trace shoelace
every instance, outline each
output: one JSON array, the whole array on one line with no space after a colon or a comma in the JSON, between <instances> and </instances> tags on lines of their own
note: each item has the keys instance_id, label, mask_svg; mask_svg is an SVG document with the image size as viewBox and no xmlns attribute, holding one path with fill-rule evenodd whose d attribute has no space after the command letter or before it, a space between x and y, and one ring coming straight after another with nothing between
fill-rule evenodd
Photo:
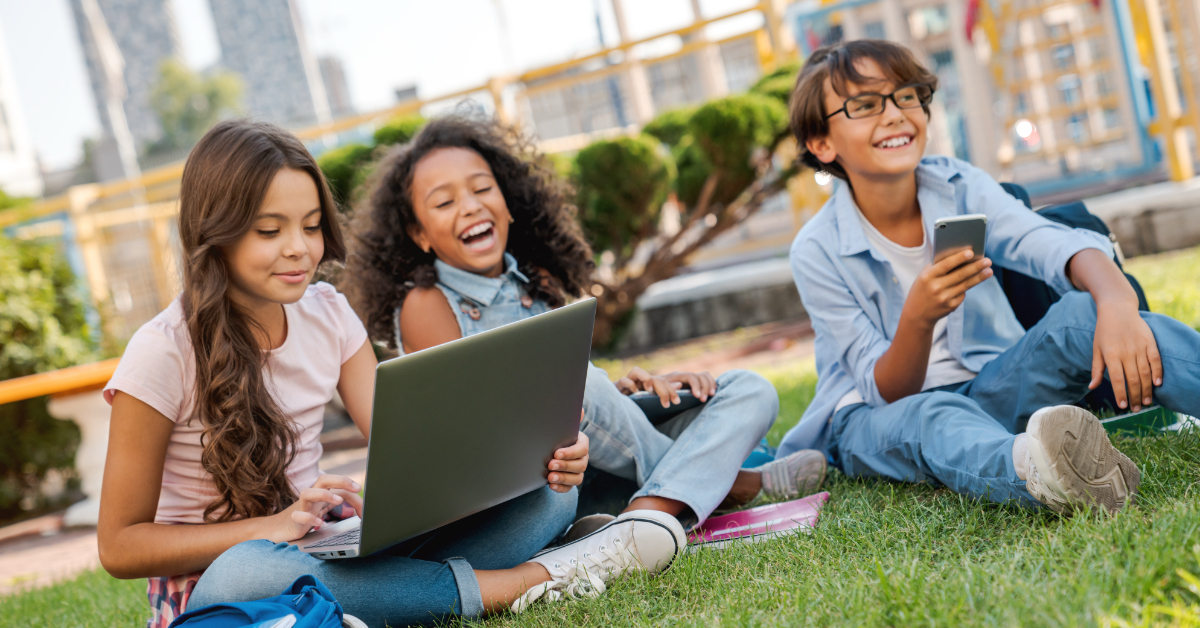
<instances>
[{"instance_id":1,"label":"shoelace","mask_svg":"<svg viewBox=\"0 0 1200 628\"><path fill-rule=\"evenodd\" d=\"M581 558L591 564L582 564L579 559L571 558L568 562L569 566L565 577L538 585L528 591L513 604L512 610L519 613L536 601L544 597L549 602L587 597L596 597L604 593L607 588L599 572L606 569L604 557L593 556L590 552L584 552ZM622 543L620 537L612 539L615 548L610 548L604 543L596 549L618 567L618 573L627 568L632 561L632 557L623 555L620 550ZM555 563L554 568L559 569L563 568L561 563Z\"/></svg>"}]
</instances>

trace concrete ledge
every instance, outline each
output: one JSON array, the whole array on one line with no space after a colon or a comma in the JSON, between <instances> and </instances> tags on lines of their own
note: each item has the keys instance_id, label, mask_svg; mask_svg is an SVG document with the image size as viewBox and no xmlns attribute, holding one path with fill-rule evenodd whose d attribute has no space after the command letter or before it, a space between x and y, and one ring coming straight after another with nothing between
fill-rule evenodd
<instances>
[{"instance_id":1,"label":"concrete ledge","mask_svg":"<svg viewBox=\"0 0 1200 628\"><path fill-rule=\"evenodd\" d=\"M654 284L638 302L639 309L631 326L617 347L620 353L634 353L693 338L771 322L804 320L806 316L792 278L787 258L774 258L676 277Z\"/></svg>"}]
</instances>

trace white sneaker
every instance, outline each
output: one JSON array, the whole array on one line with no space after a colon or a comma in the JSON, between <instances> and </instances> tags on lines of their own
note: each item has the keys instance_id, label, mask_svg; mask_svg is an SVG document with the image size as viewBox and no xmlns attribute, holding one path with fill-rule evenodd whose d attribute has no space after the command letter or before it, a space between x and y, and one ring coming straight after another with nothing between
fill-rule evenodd
<instances>
[{"instance_id":1,"label":"white sneaker","mask_svg":"<svg viewBox=\"0 0 1200 628\"><path fill-rule=\"evenodd\" d=\"M520 613L539 599L551 601L585 597L597 597L606 590L606 584L631 571L644 569L653 575L665 571L686 548L686 533L676 517L658 511L638 510L624 513L602 528L571 543L544 551L529 561L542 565L553 579L530 589L513 603L512 612Z\"/></svg>"},{"instance_id":2,"label":"white sneaker","mask_svg":"<svg viewBox=\"0 0 1200 628\"><path fill-rule=\"evenodd\" d=\"M1099 506L1111 513L1119 511L1133 500L1140 482L1140 471L1132 461L1113 446L1098 419L1088 411L1074 406L1057 406L1041 409L1033 414L1027 427L1028 441L1028 467L1027 490L1036 499L1056 512L1067 515Z\"/></svg>"},{"instance_id":3,"label":"white sneaker","mask_svg":"<svg viewBox=\"0 0 1200 628\"><path fill-rule=\"evenodd\" d=\"M367 628L366 624L358 618L348 614L343 614L343 620L342 624L343 628Z\"/></svg>"}]
</instances>

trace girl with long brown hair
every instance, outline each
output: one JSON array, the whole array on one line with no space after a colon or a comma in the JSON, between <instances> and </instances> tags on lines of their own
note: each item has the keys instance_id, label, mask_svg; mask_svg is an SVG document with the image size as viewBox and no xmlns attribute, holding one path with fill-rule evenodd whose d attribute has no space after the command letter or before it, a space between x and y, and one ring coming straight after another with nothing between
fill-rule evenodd
<instances>
[{"instance_id":1,"label":"girl with long brown hair","mask_svg":"<svg viewBox=\"0 0 1200 628\"><path fill-rule=\"evenodd\" d=\"M641 567L624 555L604 564L576 565L565 554L589 556L585 542L533 556L565 530L575 512L577 485L587 464L588 438L558 451L548 465L548 486L363 559L323 562L288 544L333 518L362 513L361 487L349 477L320 474L322 412L336 390L363 436L369 433L376 361L364 327L340 293L327 283L312 283L320 264L341 262L346 253L329 189L311 155L293 135L268 124L229 120L212 128L190 154L182 178L179 223L183 268L183 294L133 336L104 395L113 406L98 533L101 563L116 578L150 578L151 626L164 626L188 608L273 597L303 574L317 575L349 612L373 626L414 624L456 614L471 617L513 606L518 611L534 599L603 592L603 581ZM628 520L609 529L632 543L642 533ZM646 558L647 540L636 558ZM447 464L472 464L448 457Z\"/></svg>"}]
</instances>

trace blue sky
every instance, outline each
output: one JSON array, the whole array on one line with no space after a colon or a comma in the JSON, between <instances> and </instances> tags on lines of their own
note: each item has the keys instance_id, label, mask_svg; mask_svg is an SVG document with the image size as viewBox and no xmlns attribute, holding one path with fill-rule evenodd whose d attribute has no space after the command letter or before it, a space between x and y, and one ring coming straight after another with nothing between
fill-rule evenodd
<instances>
[{"instance_id":1,"label":"blue sky","mask_svg":"<svg viewBox=\"0 0 1200 628\"><path fill-rule=\"evenodd\" d=\"M424 98L483 83L487 77L564 60L598 48L593 0L500 0L507 19L511 53L504 51L495 0L298 0L311 48L319 55L332 54L343 59L353 102L360 111L381 108L394 102L393 88L415 83ZM67 0L0 0L0 21L30 134L43 161L51 168L70 166L78 159L81 140L98 132L97 118ZM219 53L206 0L173 0L186 62L199 70L217 61ZM630 35L636 38L684 26L692 20L690 0L624 0ZM703 15L719 15L755 4L754 0L700 0ZM599 0L606 41L611 46L618 38L609 0ZM751 29L758 20L756 15L738 23L728 23L711 35Z\"/></svg>"}]
</instances>

